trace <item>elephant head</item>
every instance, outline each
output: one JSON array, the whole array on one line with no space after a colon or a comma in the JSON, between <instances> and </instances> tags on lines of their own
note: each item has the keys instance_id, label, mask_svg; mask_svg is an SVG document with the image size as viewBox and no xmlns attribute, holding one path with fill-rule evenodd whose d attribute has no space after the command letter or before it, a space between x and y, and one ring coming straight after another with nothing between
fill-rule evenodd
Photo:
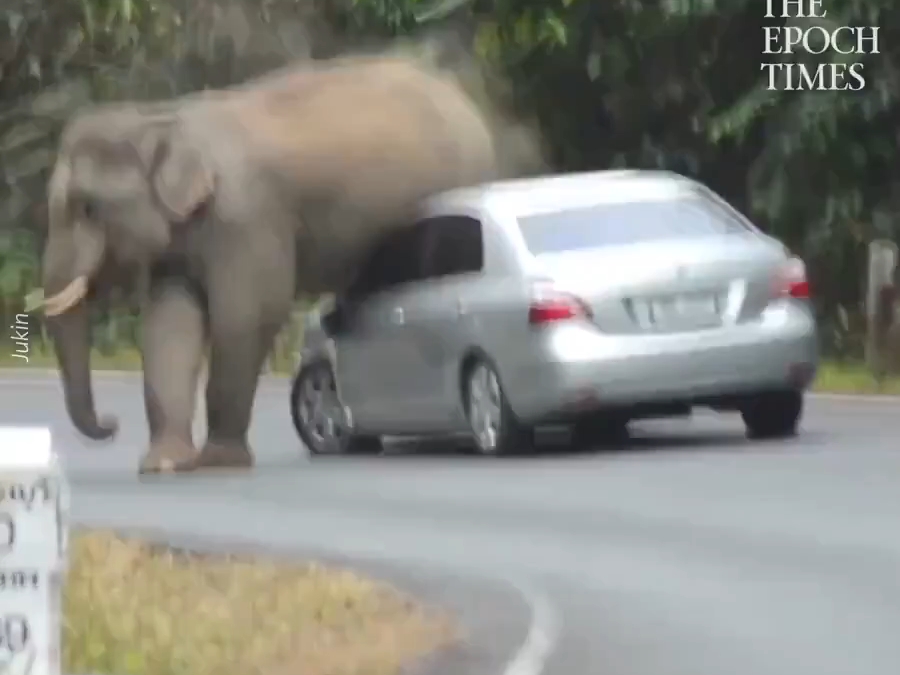
<instances>
[{"instance_id":1,"label":"elephant head","mask_svg":"<svg viewBox=\"0 0 900 675\"><path fill-rule=\"evenodd\" d=\"M212 178L199 153L186 142L176 111L158 108L143 111L133 106L118 105L96 109L70 122L62 136L59 154L48 187L49 233L43 256L44 308L61 373L67 409L74 426L87 437L100 440L113 436L117 428L116 420L98 421L94 406L90 370L90 326L87 300L90 292L106 283L103 271L111 267L144 266L164 254L171 241L172 228L184 224L212 194Z\"/></svg>"}]
</instances>

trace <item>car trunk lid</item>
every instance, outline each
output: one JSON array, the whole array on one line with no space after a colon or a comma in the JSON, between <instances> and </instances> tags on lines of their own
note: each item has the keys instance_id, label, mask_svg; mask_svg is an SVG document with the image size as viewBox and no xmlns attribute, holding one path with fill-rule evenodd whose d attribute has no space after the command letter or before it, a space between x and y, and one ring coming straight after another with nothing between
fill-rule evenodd
<instances>
[{"instance_id":1,"label":"car trunk lid","mask_svg":"<svg viewBox=\"0 0 900 675\"><path fill-rule=\"evenodd\" d=\"M773 297L773 284L787 257L778 246L754 233L662 240L535 255L535 276L552 282L561 289L577 295L589 306L594 323L606 334L668 333L703 330L752 319L760 314Z\"/></svg>"}]
</instances>

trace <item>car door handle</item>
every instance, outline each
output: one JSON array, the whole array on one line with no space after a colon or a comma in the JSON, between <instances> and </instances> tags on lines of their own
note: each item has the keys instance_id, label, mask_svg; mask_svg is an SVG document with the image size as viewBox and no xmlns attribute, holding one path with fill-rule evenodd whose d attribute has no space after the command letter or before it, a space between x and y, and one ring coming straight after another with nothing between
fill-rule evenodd
<instances>
[{"instance_id":1,"label":"car door handle","mask_svg":"<svg viewBox=\"0 0 900 675\"><path fill-rule=\"evenodd\" d=\"M404 311L402 307L396 307L391 310L390 316L390 320L392 324L397 325L403 325L405 322L405 315Z\"/></svg>"},{"instance_id":2,"label":"car door handle","mask_svg":"<svg viewBox=\"0 0 900 675\"><path fill-rule=\"evenodd\" d=\"M468 312L468 308L462 300L457 300L457 312L458 316L465 316Z\"/></svg>"}]
</instances>

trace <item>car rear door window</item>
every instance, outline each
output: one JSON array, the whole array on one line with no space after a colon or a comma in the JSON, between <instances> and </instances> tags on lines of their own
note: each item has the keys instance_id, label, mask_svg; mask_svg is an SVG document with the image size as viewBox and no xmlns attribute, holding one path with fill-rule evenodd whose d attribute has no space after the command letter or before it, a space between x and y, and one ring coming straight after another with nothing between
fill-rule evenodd
<instances>
[{"instance_id":1,"label":"car rear door window","mask_svg":"<svg viewBox=\"0 0 900 675\"><path fill-rule=\"evenodd\" d=\"M429 279L446 277L481 271L484 265L484 242L481 222L474 218L466 216L440 216L424 221L426 232L424 260L425 274Z\"/></svg>"},{"instance_id":2,"label":"car rear door window","mask_svg":"<svg viewBox=\"0 0 900 675\"><path fill-rule=\"evenodd\" d=\"M362 266L359 274L346 295L351 299L359 299L398 285L420 280L424 277L423 261L424 229L417 224L390 233L377 245Z\"/></svg>"},{"instance_id":3,"label":"car rear door window","mask_svg":"<svg viewBox=\"0 0 900 675\"><path fill-rule=\"evenodd\" d=\"M740 234L747 234L749 230L736 212L731 212L727 207L698 196L687 196L676 199L598 204L588 207L569 209L518 217L518 224L527 247L534 254L554 253L673 239Z\"/></svg>"}]
</instances>

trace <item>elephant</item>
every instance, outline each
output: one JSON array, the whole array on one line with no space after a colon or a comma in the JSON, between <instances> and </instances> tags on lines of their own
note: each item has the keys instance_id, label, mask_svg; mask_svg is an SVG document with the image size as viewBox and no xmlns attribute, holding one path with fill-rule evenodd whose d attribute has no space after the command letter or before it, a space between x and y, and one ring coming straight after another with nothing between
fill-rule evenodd
<instances>
[{"instance_id":1,"label":"elephant","mask_svg":"<svg viewBox=\"0 0 900 675\"><path fill-rule=\"evenodd\" d=\"M150 441L139 467L141 473L188 471L202 467L252 467L255 459L247 437L258 380L264 360L296 297L338 293L352 282L363 257L381 237L412 222L418 202L434 193L495 179L498 165L492 131L483 114L451 74L428 68L411 58L384 55L350 57L289 67L236 87L150 103L121 102L99 105L75 116L65 125L48 187L48 235L43 254L44 311L57 358L68 415L78 432L98 441L115 436L117 420L98 417L94 403L90 367L89 309L94 299L130 273L142 280L142 350L145 406ZM208 369L206 388L207 440L198 451L191 435L198 376L205 361Z\"/></svg>"}]
</instances>

